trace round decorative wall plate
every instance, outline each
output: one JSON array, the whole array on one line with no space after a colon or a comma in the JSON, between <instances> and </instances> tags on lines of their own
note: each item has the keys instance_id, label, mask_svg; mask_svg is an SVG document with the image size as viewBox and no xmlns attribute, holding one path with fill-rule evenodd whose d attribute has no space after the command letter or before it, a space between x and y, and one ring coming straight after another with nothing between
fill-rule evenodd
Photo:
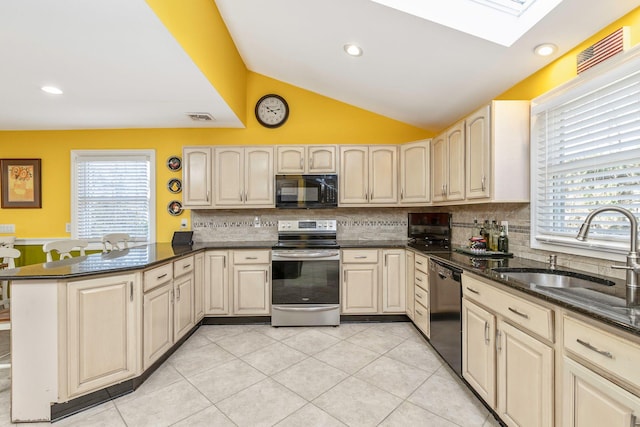
<instances>
[{"instance_id":1,"label":"round decorative wall plate","mask_svg":"<svg viewBox=\"0 0 640 427\"><path fill-rule=\"evenodd\" d=\"M171 156L167 161L167 166L170 170L174 171L178 171L180 170L182 165L181 158L177 156Z\"/></svg>"},{"instance_id":2,"label":"round decorative wall plate","mask_svg":"<svg viewBox=\"0 0 640 427\"><path fill-rule=\"evenodd\" d=\"M170 193L176 194L181 192L182 190L182 183L180 179L176 178L173 178L169 180L167 184L167 188Z\"/></svg>"},{"instance_id":3,"label":"round decorative wall plate","mask_svg":"<svg viewBox=\"0 0 640 427\"><path fill-rule=\"evenodd\" d=\"M182 205L180 201L175 200L168 203L167 211L172 215L175 216L181 215L183 211Z\"/></svg>"}]
</instances>

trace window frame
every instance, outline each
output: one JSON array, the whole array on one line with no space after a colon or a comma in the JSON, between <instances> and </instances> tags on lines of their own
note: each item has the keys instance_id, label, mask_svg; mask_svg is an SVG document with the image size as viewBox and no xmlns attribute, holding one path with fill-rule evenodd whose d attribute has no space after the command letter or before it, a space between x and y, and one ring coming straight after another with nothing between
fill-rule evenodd
<instances>
[{"instance_id":1,"label":"window frame","mask_svg":"<svg viewBox=\"0 0 640 427\"><path fill-rule=\"evenodd\" d=\"M76 168L78 160L89 157L94 158L104 157L107 158L120 158L124 160L133 157L146 157L149 162L149 239L144 243L151 243L156 242L156 161L155 150L151 149L142 150L134 149L124 149L122 150L71 150L71 234L72 238L78 238L78 191L77 172ZM101 242L101 238L86 239L90 242L88 249L97 249L102 248ZM136 244L135 238L132 244Z\"/></svg>"},{"instance_id":2,"label":"window frame","mask_svg":"<svg viewBox=\"0 0 640 427\"><path fill-rule=\"evenodd\" d=\"M538 142L536 133L537 127L537 114L542 110L548 109L581 95L595 90L638 70L640 63L640 45L639 45L586 71L570 81L532 100L531 104L530 149L530 168L531 172L530 189L531 198L530 209L530 248L617 261L625 261L629 248L629 241L619 242L587 239L584 243L572 238L564 238L560 237L546 238L539 236L537 218L538 202L537 195L539 182L537 178L537 166Z\"/></svg>"}]
</instances>

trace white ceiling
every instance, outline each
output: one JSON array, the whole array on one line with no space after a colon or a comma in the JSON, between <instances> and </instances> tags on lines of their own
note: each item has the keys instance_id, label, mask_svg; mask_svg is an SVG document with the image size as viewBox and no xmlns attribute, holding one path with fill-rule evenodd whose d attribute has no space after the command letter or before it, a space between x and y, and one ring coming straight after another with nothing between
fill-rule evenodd
<instances>
[{"instance_id":1,"label":"white ceiling","mask_svg":"<svg viewBox=\"0 0 640 427\"><path fill-rule=\"evenodd\" d=\"M349 104L436 132L514 85L593 34L640 5L640 0L566 0L508 48L367 0L215 0L244 61L250 70ZM0 4L0 130L122 128L242 127L243 125L143 0L4 0ZM545 59L532 55L533 46L550 41L561 48L555 56ZM348 57L342 49L346 42L356 42L364 48L364 55L358 58ZM186 112L208 112L217 119L213 122L193 122L185 116ZM59 85L66 93L57 97L39 91L43 84Z\"/></svg>"}]
</instances>

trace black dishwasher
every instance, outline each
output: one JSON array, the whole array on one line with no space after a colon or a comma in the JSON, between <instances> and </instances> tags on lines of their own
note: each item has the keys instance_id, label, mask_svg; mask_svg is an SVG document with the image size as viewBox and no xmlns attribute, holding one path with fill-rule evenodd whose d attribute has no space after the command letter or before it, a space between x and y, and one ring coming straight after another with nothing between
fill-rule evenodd
<instances>
[{"instance_id":1,"label":"black dishwasher","mask_svg":"<svg viewBox=\"0 0 640 427\"><path fill-rule=\"evenodd\" d=\"M429 294L430 314L430 343L440 355L458 375L462 377L462 333L461 310L461 278L462 270L432 258L429 262L429 270L430 290Z\"/></svg>"}]
</instances>

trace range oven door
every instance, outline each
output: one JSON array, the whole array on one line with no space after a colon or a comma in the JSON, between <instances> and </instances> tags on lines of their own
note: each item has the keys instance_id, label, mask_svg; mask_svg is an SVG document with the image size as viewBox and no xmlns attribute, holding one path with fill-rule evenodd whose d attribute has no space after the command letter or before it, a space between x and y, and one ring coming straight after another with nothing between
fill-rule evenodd
<instances>
[{"instance_id":1,"label":"range oven door","mask_svg":"<svg viewBox=\"0 0 640 427\"><path fill-rule=\"evenodd\" d=\"M272 326L281 326L338 325L340 316L339 266L340 261L339 250L316 250L302 249L300 250L274 250L272 254Z\"/></svg>"}]
</instances>

